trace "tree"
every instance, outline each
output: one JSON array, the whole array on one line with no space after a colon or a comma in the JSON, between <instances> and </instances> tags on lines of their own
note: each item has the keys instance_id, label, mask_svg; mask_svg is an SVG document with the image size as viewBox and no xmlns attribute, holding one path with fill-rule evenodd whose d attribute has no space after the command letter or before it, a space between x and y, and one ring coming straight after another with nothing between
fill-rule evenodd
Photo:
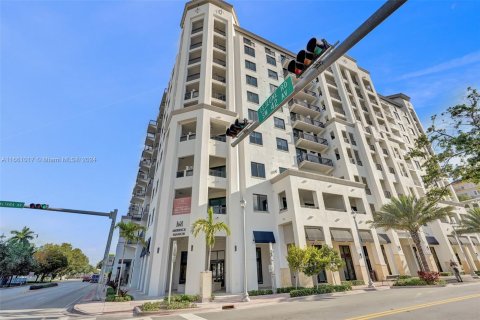
<instances>
[{"instance_id":1,"label":"tree","mask_svg":"<svg viewBox=\"0 0 480 320\"><path fill-rule=\"evenodd\" d=\"M205 271L209 271L210 260L211 256L211 251L215 244L215 235L220 232L224 231L229 237L230 233L230 228L223 222L215 222L213 216L213 208L209 207L207 213L207 219L200 219L194 222L192 226L192 233L196 238L200 232L205 233L206 244L208 248L208 258Z\"/></svg>"},{"instance_id":2,"label":"tree","mask_svg":"<svg viewBox=\"0 0 480 320\"><path fill-rule=\"evenodd\" d=\"M304 251L304 258L303 273L308 276L312 277L317 275L325 269L328 262L329 262L323 254L321 250L314 246L308 246ZM317 285L318 288L318 282Z\"/></svg>"},{"instance_id":3,"label":"tree","mask_svg":"<svg viewBox=\"0 0 480 320\"><path fill-rule=\"evenodd\" d=\"M90 270L89 259L81 250L77 248L73 248L70 243L62 243L59 247L64 254L67 258L68 264L66 268L60 271L61 275L73 276L77 274L84 273L88 272Z\"/></svg>"},{"instance_id":4,"label":"tree","mask_svg":"<svg viewBox=\"0 0 480 320\"><path fill-rule=\"evenodd\" d=\"M140 234L146 228L131 221L126 222L122 221L117 223L115 228L119 228L119 236L124 239L123 251L121 260L119 278L118 283L117 290L116 294L118 295L120 289L124 262L125 251L127 244L138 244L139 242L143 243L143 235ZM133 273L133 267L132 270Z\"/></svg>"},{"instance_id":5,"label":"tree","mask_svg":"<svg viewBox=\"0 0 480 320\"><path fill-rule=\"evenodd\" d=\"M8 241L4 242L0 245L1 251L0 272L0 277L10 277L10 283L13 278L13 276L26 275L32 270L34 269L34 261L32 257L34 251L34 247L29 243L25 241Z\"/></svg>"},{"instance_id":6,"label":"tree","mask_svg":"<svg viewBox=\"0 0 480 320\"><path fill-rule=\"evenodd\" d=\"M453 213L454 208L450 206L443 207L439 207L433 202L424 197L417 199L413 196L406 196L402 195L398 198L392 198L390 203L384 205L381 210L373 213L373 221L368 221L374 228L384 228L385 230L394 229L408 231L410 234L419 254L421 262L420 264L421 271L430 271L421 242L419 233L422 226L438 219L442 219L449 216Z\"/></svg>"},{"instance_id":7,"label":"tree","mask_svg":"<svg viewBox=\"0 0 480 320\"><path fill-rule=\"evenodd\" d=\"M14 235L10 238L10 241L17 242L23 242L30 243L31 240L33 240L34 236L35 233L29 228L25 226L24 226L22 230L21 231L13 230L10 233Z\"/></svg>"},{"instance_id":8,"label":"tree","mask_svg":"<svg viewBox=\"0 0 480 320\"><path fill-rule=\"evenodd\" d=\"M459 229L455 231L460 234L467 233L480 233L480 208L476 207L469 210L468 210L466 215L462 215L462 219L460 223Z\"/></svg>"},{"instance_id":9,"label":"tree","mask_svg":"<svg viewBox=\"0 0 480 320\"><path fill-rule=\"evenodd\" d=\"M44 277L49 274L52 274L52 278L53 280L60 271L68 266L68 259L66 255L61 250L60 246L53 244L46 244L39 249L39 250L35 252L34 257L36 261L37 265L36 271L41 277L40 281L43 281Z\"/></svg>"},{"instance_id":10,"label":"tree","mask_svg":"<svg viewBox=\"0 0 480 320\"><path fill-rule=\"evenodd\" d=\"M302 271L304 267L306 258L305 251L305 250L294 245L289 245L291 246L288 246L287 256L287 260L290 270L295 273L295 287L298 288L298 279L300 271Z\"/></svg>"},{"instance_id":11,"label":"tree","mask_svg":"<svg viewBox=\"0 0 480 320\"><path fill-rule=\"evenodd\" d=\"M426 134L420 136L415 142L415 148L407 154L409 158L423 158L422 168L425 169L426 174L422 177L425 185L429 190L427 195L431 199L441 199L449 194L449 184L442 184L448 179L453 182L459 180L480 183L480 108L479 104L480 96L476 89L469 87L467 91L467 103L456 105L448 109L440 114L440 124L436 123L438 116L434 114L431 118L433 124L426 130Z\"/></svg>"},{"instance_id":12,"label":"tree","mask_svg":"<svg viewBox=\"0 0 480 320\"><path fill-rule=\"evenodd\" d=\"M345 263L338 252L332 248L326 245L325 245L320 248L320 254L322 257L325 263L325 270L327 270L331 271L334 284L335 284L335 278L332 273L338 271L341 267L343 267Z\"/></svg>"}]
</instances>

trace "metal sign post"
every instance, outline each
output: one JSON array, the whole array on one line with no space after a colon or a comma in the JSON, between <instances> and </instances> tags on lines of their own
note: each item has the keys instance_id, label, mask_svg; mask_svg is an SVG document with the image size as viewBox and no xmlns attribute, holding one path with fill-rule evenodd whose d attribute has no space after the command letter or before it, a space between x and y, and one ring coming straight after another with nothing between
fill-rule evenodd
<instances>
[{"instance_id":1,"label":"metal sign post","mask_svg":"<svg viewBox=\"0 0 480 320\"><path fill-rule=\"evenodd\" d=\"M177 252L177 241L175 240L173 240L172 248L170 272L169 283L168 303L169 304L170 304L171 296L172 283L173 271L174 263L176 258Z\"/></svg>"}]
</instances>

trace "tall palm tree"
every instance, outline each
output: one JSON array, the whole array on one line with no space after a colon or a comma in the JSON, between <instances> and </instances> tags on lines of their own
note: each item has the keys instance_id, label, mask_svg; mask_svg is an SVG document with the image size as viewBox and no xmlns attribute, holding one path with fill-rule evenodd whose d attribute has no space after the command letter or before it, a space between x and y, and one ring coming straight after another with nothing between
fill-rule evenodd
<instances>
[{"instance_id":1,"label":"tall palm tree","mask_svg":"<svg viewBox=\"0 0 480 320\"><path fill-rule=\"evenodd\" d=\"M134 244L143 243L143 237L140 233L146 228L131 221L126 222L122 221L117 223L115 227L119 229L119 236L124 239L124 243L122 255L119 277L117 289L117 296L119 291L121 284L123 268L124 263L125 249L127 244Z\"/></svg>"},{"instance_id":2,"label":"tall palm tree","mask_svg":"<svg viewBox=\"0 0 480 320\"><path fill-rule=\"evenodd\" d=\"M224 230L227 235L230 235L230 230L228 226L223 222L215 222L213 216L213 208L209 206L208 210L208 214L207 219L200 219L194 222L192 226L192 233L196 238L201 231L205 234L206 242L209 250L208 253L208 258L206 266L206 271L209 271L210 260L211 256L211 251L215 244L215 234Z\"/></svg>"},{"instance_id":3,"label":"tall palm tree","mask_svg":"<svg viewBox=\"0 0 480 320\"><path fill-rule=\"evenodd\" d=\"M467 215L463 215L463 217L459 225L459 229L456 230L457 233L480 233L480 208L476 207L471 209L467 211Z\"/></svg>"},{"instance_id":4,"label":"tall palm tree","mask_svg":"<svg viewBox=\"0 0 480 320\"><path fill-rule=\"evenodd\" d=\"M29 243L31 239L32 241L35 235L34 231L29 228L25 226L24 226L22 230L21 231L13 230L10 232L13 236L10 239L10 241L22 243Z\"/></svg>"},{"instance_id":5,"label":"tall palm tree","mask_svg":"<svg viewBox=\"0 0 480 320\"><path fill-rule=\"evenodd\" d=\"M454 208L450 206L444 207L438 207L436 202L431 202L425 197L418 199L413 196L406 196L402 195L398 198L392 198L391 202L383 206L380 211L373 213L373 221L369 221L373 227L382 228L386 230L392 229L408 231L417 249L421 260L420 267L422 271L430 271L423 248L421 244L419 233L422 226L430 222L450 216L453 212Z\"/></svg>"}]
</instances>

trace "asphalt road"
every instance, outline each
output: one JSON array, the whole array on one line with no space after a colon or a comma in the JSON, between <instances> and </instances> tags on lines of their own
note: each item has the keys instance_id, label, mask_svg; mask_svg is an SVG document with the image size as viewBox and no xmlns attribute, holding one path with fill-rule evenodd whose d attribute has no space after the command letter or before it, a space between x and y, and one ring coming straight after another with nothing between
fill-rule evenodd
<instances>
[{"instance_id":1,"label":"asphalt road","mask_svg":"<svg viewBox=\"0 0 480 320\"><path fill-rule=\"evenodd\" d=\"M409 320L413 319L430 320L469 320L480 319L480 283L476 283L440 288L417 288L413 289L407 288L386 290L338 297L312 297L309 301L305 300L259 307L228 311L190 314L164 317L151 317L151 319L174 320L218 320L222 319L235 320L245 319L252 320L259 319L263 320L270 319L281 320L302 319L355 320L379 319L398 320Z\"/></svg>"}]
</instances>

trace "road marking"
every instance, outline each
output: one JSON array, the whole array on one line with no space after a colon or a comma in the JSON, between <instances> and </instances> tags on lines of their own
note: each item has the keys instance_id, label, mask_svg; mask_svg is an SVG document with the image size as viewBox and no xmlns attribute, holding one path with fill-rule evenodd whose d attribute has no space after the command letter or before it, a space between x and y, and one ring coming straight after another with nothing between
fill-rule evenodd
<instances>
[{"instance_id":1,"label":"road marking","mask_svg":"<svg viewBox=\"0 0 480 320\"><path fill-rule=\"evenodd\" d=\"M374 313L360 316L346 319L347 320L365 320L377 318L385 316L390 315L406 312L438 305L444 304L461 301L474 298L480 298L480 294L474 294L470 295L459 297L443 300L436 301L428 303L420 304L402 308L390 310L382 312Z\"/></svg>"},{"instance_id":2,"label":"road marking","mask_svg":"<svg viewBox=\"0 0 480 320\"><path fill-rule=\"evenodd\" d=\"M179 316L185 319L190 320L207 320L207 319L200 317L194 314L190 314L192 313L188 314L179 314Z\"/></svg>"}]
</instances>

